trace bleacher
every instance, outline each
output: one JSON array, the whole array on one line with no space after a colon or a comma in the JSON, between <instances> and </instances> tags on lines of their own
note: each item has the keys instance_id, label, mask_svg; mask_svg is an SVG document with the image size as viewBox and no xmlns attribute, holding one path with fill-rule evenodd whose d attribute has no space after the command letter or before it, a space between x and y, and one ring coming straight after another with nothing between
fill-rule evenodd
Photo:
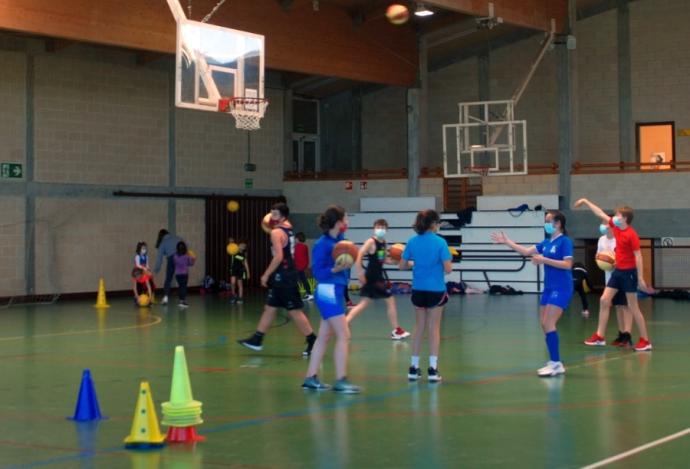
<instances>
[{"instance_id":1,"label":"bleacher","mask_svg":"<svg viewBox=\"0 0 690 469\"><path fill-rule=\"evenodd\" d=\"M517 243L528 245L538 244L543 238L544 210L558 207L558 195L531 196L479 196L477 202L477 211L473 212L471 222L458 227L458 213L441 213L442 227L438 234L445 238L450 246L461 252L460 259L453 262L453 273L445 278L450 281L463 281L472 287L486 290L492 285L510 285L515 289L530 293L541 292L543 281L543 271L541 267L534 266L525 258L504 246L493 244L490 239L490 232L501 230ZM359 213L349 213L350 226L347 237L359 245L372 235L372 226L375 219L385 218L390 226L386 237L388 244L405 243L414 233L412 225L419 210L435 206L435 199L431 197L412 198L361 198ZM411 281L411 271L399 271L396 266L386 266L390 281ZM526 203L531 210L522 212L507 210ZM533 211L540 204L543 210ZM357 278L353 269L352 278Z\"/></svg>"}]
</instances>

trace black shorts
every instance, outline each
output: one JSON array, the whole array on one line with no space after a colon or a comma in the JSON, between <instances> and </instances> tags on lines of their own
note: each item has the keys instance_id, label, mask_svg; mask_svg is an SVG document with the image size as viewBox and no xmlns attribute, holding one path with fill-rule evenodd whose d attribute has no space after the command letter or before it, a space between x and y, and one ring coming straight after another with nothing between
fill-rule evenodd
<instances>
[{"instance_id":1,"label":"black shorts","mask_svg":"<svg viewBox=\"0 0 690 469\"><path fill-rule=\"evenodd\" d=\"M630 269L624 270L614 269L610 278L606 286L612 288L628 293L637 292L638 286L638 274L637 269Z\"/></svg>"},{"instance_id":2,"label":"black shorts","mask_svg":"<svg viewBox=\"0 0 690 469\"><path fill-rule=\"evenodd\" d=\"M232 269L230 273L231 277L235 277L241 280L246 280L246 273L245 269Z\"/></svg>"},{"instance_id":3,"label":"black shorts","mask_svg":"<svg viewBox=\"0 0 690 469\"><path fill-rule=\"evenodd\" d=\"M616 294L614 296L612 300L612 305L617 306L627 306L627 300L625 292L621 290L618 290Z\"/></svg>"},{"instance_id":4,"label":"black shorts","mask_svg":"<svg viewBox=\"0 0 690 469\"><path fill-rule=\"evenodd\" d=\"M411 300L414 306L418 308L434 308L444 306L448 301L448 297L447 292L437 292L429 291L413 290Z\"/></svg>"},{"instance_id":5,"label":"black shorts","mask_svg":"<svg viewBox=\"0 0 690 469\"><path fill-rule=\"evenodd\" d=\"M368 282L363 285L360 290L360 296L372 299L385 299L391 297L391 292L386 286L386 280L380 280L378 281L374 281Z\"/></svg>"},{"instance_id":6,"label":"black shorts","mask_svg":"<svg viewBox=\"0 0 690 469\"><path fill-rule=\"evenodd\" d=\"M298 310L303 308L303 302L297 287L272 287L268 290L268 294L266 300L266 305L278 308L283 308L289 311L294 310Z\"/></svg>"}]
</instances>

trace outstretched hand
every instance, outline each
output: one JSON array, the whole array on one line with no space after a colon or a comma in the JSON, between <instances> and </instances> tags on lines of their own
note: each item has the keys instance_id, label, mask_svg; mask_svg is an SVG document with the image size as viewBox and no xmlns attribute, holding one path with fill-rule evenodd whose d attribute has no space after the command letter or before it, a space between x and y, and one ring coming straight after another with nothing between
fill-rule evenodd
<instances>
[{"instance_id":1,"label":"outstretched hand","mask_svg":"<svg viewBox=\"0 0 690 469\"><path fill-rule=\"evenodd\" d=\"M582 199L578 199L574 204L574 208L578 208L586 204L587 200L586 198L580 198Z\"/></svg>"},{"instance_id":2,"label":"outstretched hand","mask_svg":"<svg viewBox=\"0 0 690 469\"><path fill-rule=\"evenodd\" d=\"M489 235L493 243L500 244L504 244L506 243L508 239L504 232L500 231L496 232L493 232Z\"/></svg>"}]
</instances>

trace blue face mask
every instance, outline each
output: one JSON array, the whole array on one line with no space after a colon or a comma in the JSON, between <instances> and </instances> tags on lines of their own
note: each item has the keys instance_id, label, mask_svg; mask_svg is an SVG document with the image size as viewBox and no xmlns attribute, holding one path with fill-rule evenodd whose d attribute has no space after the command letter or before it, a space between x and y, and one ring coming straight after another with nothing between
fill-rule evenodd
<instances>
[{"instance_id":1,"label":"blue face mask","mask_svg":"<svg viewBox=\"0 0 690 469\"><path fill-rule=\"evenodd\" d=\"M618 216L614 217L613 218L613 222L616 227L621 228L623 227L623 219L620 217L616 217Z\"/></svg>"},{"instance_id":2,"label":"blue face mask","mask_svg":"<svg viewBox=\"0 0 690 469\"><path fill-rule=\"evenodd\" d=\"M608 231L608 225L600 224L599 227L600 234L605 235L607 235Z\"/></svg>"},{"instance_id":3,"label":"blue face mask","mask_svg":"<svg viewBox=\"0 0 690 469\"><path fill-rule=\"evenodd\" d=\"M552 222L545 222L544 225L544 229L547 234L547 235L551 235L555 233L556 229Z\"/></svg>"}]
</instances>

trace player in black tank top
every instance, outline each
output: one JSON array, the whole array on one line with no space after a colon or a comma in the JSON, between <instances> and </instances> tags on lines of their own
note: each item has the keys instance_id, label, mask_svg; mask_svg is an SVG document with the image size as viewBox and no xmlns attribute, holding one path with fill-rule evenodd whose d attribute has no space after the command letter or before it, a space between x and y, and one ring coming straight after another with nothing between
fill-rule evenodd
<instances>
[{"instance_id":1,"label":"player in black tank top","mask_svg":"<svg viewBox=\"0 0 690 469\"><path fill-rule=\"evenodd\" d=\"M359 278L361 285L360 293L361 301L349 311L347 318L349 323L370 304L372 300L382 299L386 301L388 318L393 328L390 337L394 340L399 340L410 336L409 332L400 327L398 323L396 303L387 286L388 279L384 267L385 263L396 264L387 256L386 243L384 238L388 225L386 220L380 219L374 222L374 235L364 243L359 252L355 265L359 273ZM366 269L363 268L362 260L366 256L368 262Z\"/></svg>"},{"instance_id":2,"label":"player in black tank top","mask_svg":"<svg viewBox=\"0 0 690 469\"><path fill-rule=\"evenodd\" d=\"M231 304L237 303L242 304L243 300L244 286L243 282L249 279L249 269L247 261L246 248L246 243L240 243L238 253L230 257L230 281L232 297L229 299Z\"/></svg>"},{"instance_id":3,"label":"player in black tank top","mask_svg":"<svg viewBox=\"0 0 690 469\"><path fill-rule=\"evenodd\" d=\"M297 285L298 277L293 255L295 242L291 224L288 220L289 209L285 203L276 203L271 210L271 218L277 223L271 232L271 250L273 258L261 277L261 285L269 288L267 297L263 312L254 334L246 339L237 341L242 345L256 351L262 350L263 338L276 317L278 307L287 310L290 317L306 338L307 346L303 353L304 356L309 356L316 338L312 326L302 310L303 304Z\"/></svg>"}]
</instances>

